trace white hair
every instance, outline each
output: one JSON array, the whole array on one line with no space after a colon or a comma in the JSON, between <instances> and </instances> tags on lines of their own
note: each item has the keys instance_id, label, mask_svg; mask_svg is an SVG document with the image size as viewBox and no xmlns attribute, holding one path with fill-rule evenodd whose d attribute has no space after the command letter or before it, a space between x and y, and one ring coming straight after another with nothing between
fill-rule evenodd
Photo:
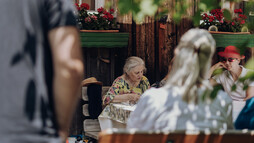
<instances>
[{"instance_id":1,"label":"white hair","mask_svg":"<svg viewBox=\"0 0 254 143\"><path fill-rule=\"evenodd\" d=\"M191 29L184 34L181 38L180 42L176 49L175 57L171 72L170 72L168 80L165 86L167 88L175 87L179 91L181 91L183 96L183 100L189 103L192 102L196 103L197 99L197 93L198 85L202 84L207 87L208 90L212 88L207 79L207 74L210 68L211 64L211 60L215 50L215 42L213 38L209 32L205 30L199 29Z\"/></svg>"},{"instance_id":2,"label":"white hair","mask_svg":"<svg viewBox=\"0 0 254 143\"><path fill-rule=\"evenodd\" d=\"M144 71L143 71L145 74L146 70L146 69L144 61L140 58L135 56L130 56L132 57L127 58L125 62L125 64L123 68L123 73L127 74L134 68L138 66L142 66L144 67Z\"/></svg>"}]
</instances>

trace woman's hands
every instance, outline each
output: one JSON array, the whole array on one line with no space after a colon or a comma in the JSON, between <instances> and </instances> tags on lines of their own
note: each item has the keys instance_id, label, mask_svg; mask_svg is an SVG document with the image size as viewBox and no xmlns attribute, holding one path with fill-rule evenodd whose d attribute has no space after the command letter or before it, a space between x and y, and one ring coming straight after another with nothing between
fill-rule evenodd
<instances>
[{"instance_id":1,"label":"woman's hands","mask_svg":"<svg viewBox=\"0 0 254 143\"><path fill-rule=\"evenodd\" d=\"M217 69L226 68L224 64L221 62L219 62L217 63L211 67L212 69L216 70Z\"/></svg>"},{"instance_id":2,"label":"woman's hands","mask_svg":"<svg viewBox=\"0 0 254 143\"><path fill-rule=\"evenodd\" d=\"M138 94L134 93L126 93L128 94L115 95L114 100L113 98L112 102L123 102L130 101L132 103L136 103L139 99L140 96Z\"/></svg>"},{"instance_id":3,"label":"woman's hands","mask_svg":"<svg viewBox=\"0 0 254 143\"><path fill-rule=\"evenodd\" d=\"M132 93L130 94L128 94L128 98L130 102L137 102L139 100L140 96L138 94Z\"/></svg>"}]
</instances>

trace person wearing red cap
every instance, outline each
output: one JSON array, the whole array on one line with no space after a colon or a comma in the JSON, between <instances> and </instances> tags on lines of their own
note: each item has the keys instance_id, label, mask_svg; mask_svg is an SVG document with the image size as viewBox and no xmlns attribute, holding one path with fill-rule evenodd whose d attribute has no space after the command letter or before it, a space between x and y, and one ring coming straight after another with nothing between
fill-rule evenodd
<instances>
[{"instance_id":1,"label":"person wearing red cap","mask_svg":"<svg viewBox=\"0 0 254 143\"><path fill-rule=\"evenodd\" d=\"M212 85L221 84L226 92L230 95L233 100L242 101L244 101L254 96L254 82L246 81L245 80L246 83L239 82L238 78L243 77L251 70L245 68L241 65L240 64L241 60L245 58L245 56L241 55L240 54L238 50L235 46L227 46L224 51L218 53L218 55L222 57L222 60L213 66L211 68L209 73L211 77L212 73L217 69L221 69L221 68L225 69L222 73L214 76L210 79L210 83L211 81ZM246 91L242 88L244 88L244 84L250 85L249 86L249 87ZM234 84L236 85L236 88L233 92L231 89Z\"/></svg>"},{"instance_id":2,"label":"person wearing red cap","mask_svg":"<svg viewBox=\"0 0 254 143\"><path fill-rule=\"evenodd\" d=\"M224 50L224 51L218 53L218 55L222 57L222 60L214 65L215 66L212 66L209 72L210 82L213 85L220 84L222 85L224 89L233 100L233 120L235 120L241 110L244 106L247 99L249 99L254 96L254 82L247 80L243 82L239 82L239 78L244 77L250 70L245 68L241 65L240 64L241 60L245 58L245 56L241 55L240 54L239 50L234 46L227 46ZM217 70L218 69L223 69L224 71L220 74L215 74L217 75L211 77L215 70ZM245 85L249 85L248 86L247 90L243 90ZM232 90L232 88L235 84L235 90Z\"/></svg>"}]
</instances>

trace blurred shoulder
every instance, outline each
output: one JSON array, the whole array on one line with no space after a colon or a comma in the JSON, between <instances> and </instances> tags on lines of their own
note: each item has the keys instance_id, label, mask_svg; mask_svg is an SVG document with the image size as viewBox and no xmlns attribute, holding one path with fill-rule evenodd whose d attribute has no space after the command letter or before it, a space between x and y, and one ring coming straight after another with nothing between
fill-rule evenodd
<instances>
[{"instance_id":1,"label":"blurred shoulder","mask_svg":"<svg viewBox=\"0 0 254 143\"><path fill-rule=\"evenodd\" d=\"M141 95L145 98L149 98L155 101L155 100L162 101L165 97L165 99L170 95L168 90L165 89L167 88L155 88L153 87L145 91L143 95Z\"/></svg>"},{"instance_id":2,"label":"blurred shoulder","mask_svg":"<svg viewBox=\"0 0 254 143\"><path fill-rule=\"evenodd\" d=\"M217 93L216 99L220 101L221 103L224 102L228 104L232 103L232 97L231 99L230 95L228 95L225 91L221 90Z\"/></svg>"}]
</instances>

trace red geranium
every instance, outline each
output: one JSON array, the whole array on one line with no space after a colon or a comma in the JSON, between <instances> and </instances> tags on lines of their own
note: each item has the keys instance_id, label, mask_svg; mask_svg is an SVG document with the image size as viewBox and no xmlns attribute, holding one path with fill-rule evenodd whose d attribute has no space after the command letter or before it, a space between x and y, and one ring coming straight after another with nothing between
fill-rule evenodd
<instances>
[{"instance_id":1,"label":"red geranium","mask_svg":"<svg viewBox=\"0 0 254 143\"><path fill-rule=\"evenodd\" d=\"M235 9L234 12L234 16L231 20L227 20L224 18L223 11L222 9L214 9L209 12L211 13L205 13L201 15L202 17L203 22L201 23L200 28L208 29L211 25L213 25L217 26L219 31L232 32L240 32L242 28L246 22L247 16L244 15L242 9Z\"/></svg>"},{"instance_id":2,"label":"red geranium","mask_svg":"<svg viewBox=\"0 0 254 143\"><path fill-rule=\"evenodd\" d=\"M89 10L90 6L86 3L82 3L80 6L80 8L82 8L86 10Z\"/></svg>"},{"instance_id":3,"label":"red geranium","mask_svg":"<svg viewBox=\"0 0 254 143\"><path fill-rule=\"evenodd\" d=\"M114 9L110 9L109 13L106 9L105 9L102 7L97 9L97 12L93 13L90 13L86 10L89 10L90 7L89 6L87 3L83 3L79 6L80 5L76 4L75 5L79 13L79 16L78 21L81 29L94 30L102 30L115 29L116 27L114 16L112 14L114 13Z\"/></svg>"}]
</instances>

